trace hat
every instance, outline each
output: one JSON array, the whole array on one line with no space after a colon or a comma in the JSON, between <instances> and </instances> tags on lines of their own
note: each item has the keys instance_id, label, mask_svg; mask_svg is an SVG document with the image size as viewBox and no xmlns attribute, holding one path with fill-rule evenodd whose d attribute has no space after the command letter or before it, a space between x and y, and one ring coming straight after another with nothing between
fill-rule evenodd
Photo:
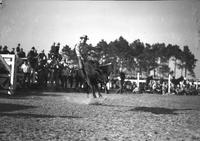
<instances>
[{"instance_id":1,"label":"hat","mask_svg":"<svg viewBox=\"0 0 200 141\"><path fill-rule=\"evenodd\" d=\"M32 49L35 49L35 47L32 47Z\"/></svg>"},{"instance_id":2,"label":"hat","mask_svg":"<svg viewBox=\"0 0 200 141\"><path fill-rule=\"evenodd\" d=\"M81 35L80 39L89 40L88 36L86 35L82 36Z\"/></svg>"}]
</instances>

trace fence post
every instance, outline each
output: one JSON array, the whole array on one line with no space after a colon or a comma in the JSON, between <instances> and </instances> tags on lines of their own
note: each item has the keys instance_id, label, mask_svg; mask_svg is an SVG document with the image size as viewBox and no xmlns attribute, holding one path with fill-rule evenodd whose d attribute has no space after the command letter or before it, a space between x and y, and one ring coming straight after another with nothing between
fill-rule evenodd
<instances>
[{"instance_id":1,"label":"fence post","mask_svg":"<svg viewBox=\"0 0 200 141\"><path fill-rule=\"evenodd\" d=\"M140 73L138 71L137 76L137 86L139 89L139 81Z\"/></svg>"},{"instance_id":2,"label":"fence post","mask_svg":"<svg viewBox=\"0 0 200 141\"><path fill-rule=\"evenodd\" d=\"M170 94L170 88L171 90L170 85L171 87L170 83L171 85L171 81L170 78L171 80L171 75L169 73L168 80L168 94Z\"/></svg>"}]
</instances>

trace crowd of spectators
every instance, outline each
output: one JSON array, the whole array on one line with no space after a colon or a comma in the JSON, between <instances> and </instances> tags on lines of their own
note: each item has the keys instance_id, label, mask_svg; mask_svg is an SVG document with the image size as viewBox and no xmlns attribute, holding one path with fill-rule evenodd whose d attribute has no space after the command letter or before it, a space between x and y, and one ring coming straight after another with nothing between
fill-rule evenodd
<instances>
[{"instance_id":1,"label":"crowd of spectators","mask_svg":"<svg viewBox=\"0 0 200 141\"><path fill-rule=\"evenodd\" d=\"M9 50L7 45L4 46L4 48L1 44L0 47L0 54L15 54L17 57L22 58L26 57L26 53L24 52L23 47L22 49L20 44L21 43L19 43L16 48L12 48L12 50Z\"/></svg>"},{"instance_id":2,"label":"crowd of spectators","mask_svg":"<svg viewBox=\"0 0 200 141\"><path fill-rule=\"evenodd\" d=\"M47 61L47 57L43 49L39 54L37 51L35 47L33 46L27 54L24 52L23 48L22 48L20 43L18 43L16 48L11 48L13 49L9 50L7 45L4 46L0 45L0 54L15 54L17 58L22 58L19 60L21 60L18 65L19 65L17 69L18 71L23 73L23 81L25 82L27 80L34 82L35 82L36 75L38 70L38 66L40 62L41 63L45 64ZM53 49L56 47L53 45L52 46L52 50L50 54L55 54L59 52L59 48L57 46L57 50ZM50 58L53 55L49 55ZM33 79L30 78L32 77Z\"/></svg>"},{"instance_id":3,"label":"crowd of spectators","mask_svg":"<svg viewBox=\"0 0 200 141\"><path fill-rule=\"evenodd\" d=\"M170 86L170 94L183 95L198 95L200 91L198 83L194 83L194 81L186 79L185 79L176 84L172 83L172 81L171 79ZM148 84L144 85L142 85L143 87L141 88L143 92L150 93L161 94L166 95L164 94L168 94L168 86L169 88L168 80L160 80L152 79Z\"/></svg>"}]
</instances>

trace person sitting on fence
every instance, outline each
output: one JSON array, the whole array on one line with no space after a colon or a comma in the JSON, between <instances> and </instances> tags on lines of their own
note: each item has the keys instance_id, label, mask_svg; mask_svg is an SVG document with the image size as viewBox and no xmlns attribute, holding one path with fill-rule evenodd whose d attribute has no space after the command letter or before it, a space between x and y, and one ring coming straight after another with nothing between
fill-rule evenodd
<instances>
[{"instance_id":1,"label":"person sitting on fence","mask_svg":"<svg viewBox=\"0 0 200 141\"><path fill-rule=\"evenodd\" d=\"M2 54L10 54L9 50L8 52L8 47L5 45L3 48Z\"/></svg>"},{"instance_id":2,"label":"person sitting on fence","mask_svg":"<svg viewBox=\"0 0 200 141\"><path fill-rule=\"evenodd\" d=\"M10 54L15 54L15 48L12 48L12 52L11 50Z\"/></svg>"}]
</instances>

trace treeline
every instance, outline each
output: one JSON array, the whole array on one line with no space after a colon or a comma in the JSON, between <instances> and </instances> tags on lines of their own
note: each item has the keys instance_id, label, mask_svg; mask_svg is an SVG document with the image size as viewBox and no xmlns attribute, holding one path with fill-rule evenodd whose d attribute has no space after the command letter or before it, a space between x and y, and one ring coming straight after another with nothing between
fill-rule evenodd
<instances>
[{"instance_id":1,"label":"treeline","mask_svg":"<svg viewBox=\"0 0 200 141\"><path fill-rule=\"evenodd\" d=\"M181 70L181 74L186 77L188 74L193 77L195 77L194 69L196 65L197 60L194 55L190 50L188 46L183 46L181 50L180 46L176 45L161 43L150 44L142 42L138 39L129 44L128 41L122 37L118 37L120 38L108 43L102 39L96 46L88 45L83 51L84 57L91 56L103 64L112 62L115 66L115 72L117 72L120 67L131 73L135 72L139 72L148 76L150 73L150 71L156 72L160 74L160 76L165 77L170 73L176 75L177 69ZM68 59L71 60L76 61L75 51L67 45L62 48L62 56L68 56ZM169 60L173 60L175 64L173 71L170 71L169 64Z\"/></svg>"}]
</instances>

